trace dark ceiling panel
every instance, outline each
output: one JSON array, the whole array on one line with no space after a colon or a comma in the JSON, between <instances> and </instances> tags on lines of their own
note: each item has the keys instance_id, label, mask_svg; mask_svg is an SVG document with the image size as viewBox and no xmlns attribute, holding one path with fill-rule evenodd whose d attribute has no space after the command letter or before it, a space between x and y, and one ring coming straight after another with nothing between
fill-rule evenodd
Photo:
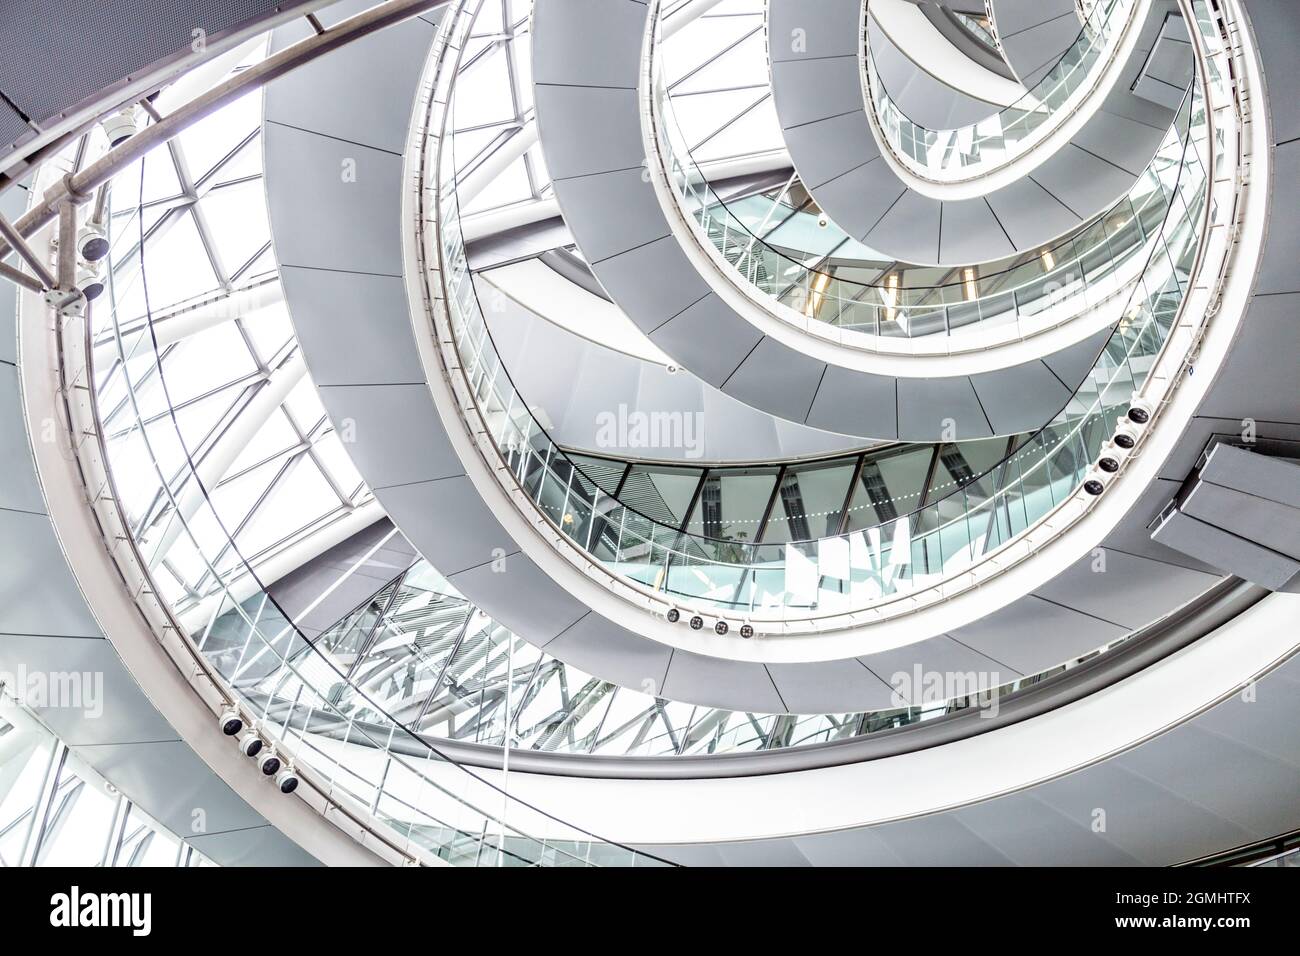
<instances>
[{"instance_id":1,"label":"dark ceiling panel","mask_svg":"<svg viewBox=\"0 0 1300 956\"><path fill-rule=\"evenodd\" d=\"M197 30L202 30L208 41L293 5L273 0L147 0L7 0L0 9L0 90L15 109L40 124L59 116L95 94L144 69L190 51ZM19 134L9 135L9 117L0 115L0 142L10 142Z\"/></svg>"}]
</instances>

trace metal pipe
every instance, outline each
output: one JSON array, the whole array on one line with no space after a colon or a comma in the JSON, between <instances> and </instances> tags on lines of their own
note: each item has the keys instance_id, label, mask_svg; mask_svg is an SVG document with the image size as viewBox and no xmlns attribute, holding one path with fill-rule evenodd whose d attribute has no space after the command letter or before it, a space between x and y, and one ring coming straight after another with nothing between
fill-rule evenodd
<instances>
[{"instance_id":1,"label":"metal pipe","mask_svg":"<svg viewBox=\"0 0 1300 956\"><path fill-rule=\"evenodd\" d=\"M28 282L21 283L38 292L56 287L56 278L25 241L19 230L0 213L0 233L18 255L34 272L43 285L34 287ZM5 267L4 275L17 281L9 267ZM6 254L5 250L0 250L0 259ZM17 275L24 275L18 271Z\"/></svg>"},{"instance_id":2,"label":"metal pipe","mask_svg":"<svg viewBox=\"0 0 1300 956\"><path fill-rule=\"evenodd\" d=\"M228 79L178 108L161 121L143 129L77 173L66 175L49 189L38 203L14 224L19 237L26 238L51 221L64 201L81 204L90 200L97 189L152 149L168 141L190 126L267 83L352 41L445 4L449 0L387 0L326 30L292 45ZM0 243L0 259L9 253L8 247Z\"/></svg>"}]
</instances>

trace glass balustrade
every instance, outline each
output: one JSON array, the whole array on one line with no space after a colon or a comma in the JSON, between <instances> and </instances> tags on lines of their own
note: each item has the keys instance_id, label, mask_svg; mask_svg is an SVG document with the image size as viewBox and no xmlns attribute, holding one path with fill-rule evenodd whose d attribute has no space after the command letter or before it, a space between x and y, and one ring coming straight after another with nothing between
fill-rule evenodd
<instances>
[{"instance_id":1,"label":"glass balustrade","mask_svg":"<svg viewBox=\"0 0 1300 956\"><path fill-rule=\"evenodd\" d=\"M602 680L527 644L510 646L515 637L472 605L425 560L418 560L296 654L307 667L312 656L323 653L347 679L339 682L333 701L352 720L367 722L375 700L421 737L500 747L508 732L512 750L612 757L662 757L769 751L850 739L926 722L991 702L1036 684L1124 643L1127 636L1087 655L1025 677L971 672L965 687L926 692L913 673L881 671L876 675L895 689L893 706L864 712L799 715L741 712L677 702ZM273 674L262 680L248 694L286 694ZM320 721L317 733L342 733L347 725Z\"/></svg>"},{"instance_id":2,"label":"glass balustrade","mask_svg":"<svg viewBox=\"0 0 1300 956\"><path fill-rule=\"evenodd\" d=\"M659 153L678 204L701 238L716 250L739 281L788 308L775 314L794 325L849 345L883 351L910 350L911 346L892 346L878 340L940 337L944 352L986 348L990 342L1022 339L1108 307L1115 311L1134 284L1170 211L1170 176L1176 176L1182 158L1181 133L1172 127L1130 190L1102 215L1052 245L1032 252L968 267L923 267L858 257L870 253L813 210L796 176L777 192L724 200L694 158L675 114L671 93L656 79L653 115Z\"/></svg>"},{"instance_id":3,"label":"glass balustrade","mask_svg":"<svg viewBox=\"0 0 1300 956\"><path fill-rule=\"evenodd\" d=\"M1076 105L1096 83L1133 17L1137 0L1101 0L1080 13L1083 21L1079 34L1057 63L1021 99L978 122L955 129L933 130L913 122L891 96L878 72L869 42L865 42L865 96L875 113L877 125L895 159L918 177L935 182L955 182L976 178L1025 154L1054 126L1063 112Z\"/></svg>"},{"instance_id":4,"label":"glass balustrade","mask_svg":"<svg viewBox=\"0 0 1300 956\"><path fill-rule=\"evenodd\" d=\"M669 600L764 622L830 616L890 602L939 585L1006 546L1074 494L1160 352L1184 297L1199 244L1207 186L1202 155L1207 136L1202 92L1193 81L1152 172L1149 190L1160 193L1164 219L1147 225L1152 231L1117 325L1088 377L1065 409L1003 462L969 479L945 497L918 510L835 536L776 544L754 543L743 530L718 536L667 525L629 507L606 491L548 437L513 384L491 341L466 257L456 195L455 137L440 135L454 126L455 96L450 92L440 125L432 127L424 174L435 225L425 232L430 297L443 300L450 325L449 366L469 412L479 416L509 474L507 490L521 492L574 546L615 574Z\"/></svg>"}]
</instances>

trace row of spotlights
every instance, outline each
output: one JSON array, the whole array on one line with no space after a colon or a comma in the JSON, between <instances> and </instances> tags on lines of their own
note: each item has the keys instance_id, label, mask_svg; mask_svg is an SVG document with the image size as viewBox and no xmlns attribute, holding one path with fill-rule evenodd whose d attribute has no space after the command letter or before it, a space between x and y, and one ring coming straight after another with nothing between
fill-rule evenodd
<instances>
[{"instance_id":1,"label":"row of spotlights","mask_svg":"<svg viewBox=\"0 0 1300 956\"><path fill-rule=\"evenodd\" d=\"M1098 496L1103 493L1110 479L1119 471L1122 457L1136 446L1140 429L1150 421L1152 413L1150 405L1144 401L1137 401L1129 408L1125 420L1121 422L1111 440L1104 445L1095 469L1084 483L1084 491L1093 496Z\"/></svg>"},{"instance_id":2,"label":"row of spotlights","mask_svg":"<svg viewBox=\"0 0 1300 956\"><path fill-rule=\"evenodd\" d=\"M726 620L718 619L712 627L717 635L725 635L730 631L731 625ZM696 614L689 617L688 624L692 630L701 630L705 622L702 616ZM742 623L739 628L740 636L745 639L751 639L755 633L754 628L748 623ZM669 609L665 616L669 623L677 623L682 617L681 612L675 607Z\"/></svg>"},{"instance_id":3,"label":"row of spotlights","mask_svg":"<svg viewBox=\"0 0 1300 956\"><path fill-rule=\"evenodd\" d=\"M284 764L273 748L267 748L263 740L255 730L244 732L244 722L238 713L232 709L222 713L219 720L219 725L223 734L230 737L239 737L238 744L241 753L245 756L256 760L259 769L265 776L273 777L280 792L287 794L292 793L298 786L300 779L292 767Z\"/></svg>"}]
</instances>

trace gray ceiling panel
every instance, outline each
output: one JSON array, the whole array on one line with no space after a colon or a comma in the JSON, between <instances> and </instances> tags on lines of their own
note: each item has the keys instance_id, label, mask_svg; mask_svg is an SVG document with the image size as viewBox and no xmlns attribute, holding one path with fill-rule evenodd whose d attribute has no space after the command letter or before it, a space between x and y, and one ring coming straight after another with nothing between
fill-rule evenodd
<instances>
[{"instance_id":1,"label":"gray ceiling panel","mask_svg":"<svg viewBox=\"0 0 1300 956\"><path fill-rule=\"evenodd\" d=\"M1300 139L1300 58L1294 54L1300 47L1300 19L1295 16L1294 0L1246 0L1245 7L1253 29L1254 38L1265 66L1264 70L1274 143L1287 143Z\"/></svg>"},{"instance_id":2,"label":"gray ceiling panel","mask_svg":"<svg viewBox=\"0 0 1300 956\"><path fill-rule=\"evenodd\" d=\"M538 644L544 644L551 637L559 634L590 612L582 603L561 588L530 559L520 553L508 556L503 562L483 564L448 577L452 583L466 592L482 597L476 601L496 622L518 634L529 634Z\"/></svg>"},{"instance_id":3,"label":"gray ceiling panel","mask_svg":"<svg viewBox=\"0 0 1300 956\"><path fill-rule=\"evenodd\" d=\"M1056 17L1008 36L1000 36L1005 57L1025 86L1031 89L1054 67L1061 57L1072 45L1081 32L1081 24L1075 12L1071 10Z\"/></svg>"},{"instance_id":4,"label":"gray ceiling panel","mask_svg":"<svg viewBox=\"0 0 1300 956\"><path fill-rule=\"evenodd\" d=\"M784 137L802 181L812 187L820 187L880 156L879 148L871 131L860 113L850 113L784 130ZM893 186L896 195L902 188L891 172L883 171L880 175L885 186ZM837 219L837 223L847 230L849 226Z\"/></svg>"},{"instance_id":5,"label":"gray ceiling panel","mask_svg":"<svg viewBox=\"0 0 1300 956\"><path fill-rule=\"evenodd\" d=\"M710 288L685 257L675 238L666 237L601 262L597 268L598 277L611 296L644 332L653 329L709 294ZM657 281L646 281L646 277L653 277Z\"/></svg>"},{"instance_id":6,"label":"gray ceiling panel","mask_svg":"<svg viewBox=\"0 0 1300 956\"><path fill-rule=\"evenodd\" d=\"M1293 388L1260 388L1260 382L1294 382L1296 370L1295 356L1300 355L1300 323L1293 320L1300 302L1300 294L1258 295L1251 302L1244 329L1233 344L1230 362L1221 371L1198 410L1198 415L1236 421L1237 425L1225 430L1240 432L1242 419L1249 417L1260 423L1300 423L1300 412Z\"/></svg>"},{"instance_id":7,"label":"gray ceiling panel","mask_svg":"<svg viewBox=\"0 0 1300 956\"><path fill-rule=\"evenodd\" d=\"M464 470L441 425L432 397L425 383L403 385L328 386L317 389L322 401L334 420L350 456L373 489L462 475ZM412 429L419 429L419 441L412 440Z\"/></svg>"},{"instance_id":8,"label":"gray ceiling panel","mask_svg":"<svg viewBox=\"0 0 1300 956\"><path fill-rule=\"evenodd\" d=\"M1100 108L1092 120L1081 128L1072 140L1076 145L1123 169L1135 177L1141 173L1152 157L1150 129L1146 125Z\"/></svg>"},{"instance_id":9,"label":"gray ceiling panel","mask_svg":"<svg viewBox=\"0 0 1300 956\"><path fill-rule=\"evenodd\" d=\"M720 388L762 337L762 332L733 312L717 295L710 294L653 331L649 338L669 355L692 355L697 357L687 370L709 384Z\"/></svg>"},{"instance_id":10,"label":"gray ceiling panel","mask_svg":"<svg viewBox=\"0 0 1300 956\"><path fill-rule=\"evenodd\" d=\"M1295 269L1296 249L1300 248L1300 216L1274 215L1269 220L1269 232L1257 278L1256 293L1260 295L1300 292L1300 270ZM1275 147L1273 152L1272 199L1275 209L1300 209L1300 139ZM1256 297L1252 307L1258 308L1265 303ZM1300 101L1300 90L1293 98Z\"/></svg>"},{"instance_id":11,"label":"gray ceiling panel","mask_svg":"<svg viewBox=\"0 0 1300 956\"><path fill-rule=\"evenodd\" d=\"M491 514L467 476L386 488L380 491L377 496L394 523L439 571L449 577L464 569L478 566L517 552L517 545Z\"/></svg>"},{"instance_id":12,"label":"gray ceiling panel","mask_svg":"<svg viewBox=\"0 0 1300 956\"><path fill-rule=\"evenodd\" d=\"M1300 571L1300 562L1189 516L1179 511L1174 511L1152 530L1152 537L1155 541L1183 552L1199 560L1214 563L1225 571L1272 590L1283 589Z\"/></svg>"},{"instance_id":13,"label":"gray ceiling panel","mask_svg":"<svg viewBox=\"0 0 1300 956\"><path fill-rule=\"evenodd\" d=\"M956 440L989 437L993 434L970 380L964 377L939 379L898 379L898 433L900 439L917 441L932 440L942 434Z\"/></svg>"},{"instance_id":14,"label":"gray ceiling panel","mask_svg":"<svg viewBox=\"0 0 1300 956\"><path fill-rule=\"evenodd\" d=\"M1108 327L1095 333L1082 341L1044 358L1044 362L1059 379L1073 390L1078 386L1093 369L1097 359L1112 333L1112 328Z\"/></svg>"},{"instance_id":15,"label":"gray ceiling panel","mask_svg":"<svg viewBox=\"0 0 1300 956\"><path fill-rule=\"evenodd\" d=\"M593 613L584 616L546 644L547 652L563 659L583 663L578 666L622 686L654 695L662 689L673 651L668 646L646 640L614 625Z\"/></svg>"},{"instance_id":16,"label":"gray ceiling panel","mask_svg":"<svg viewBox=\"0 0 1300 956\"><path fill-rule=\"evenodd\" d=\"M1084 823L1067 817L1033 797L1031 793L1014 793L994 801L988 801L953 811L953 818L1019 866L1095 866L1140 865L1139 861Z\"/></svg>"},{"instance_id":17,"label":"gray ceiling panel","mask_svg":"<svg viewBox=\"0 0 1300 956\"><path fill-rule=\"evenodd\" d=\"M127 78L190 52L196 26L202 28L210 42L232 31L270 17L286 6L276 0L224 0L206 5L198 18L193 4L184 0L128 0L124 2L87 4L82 0L16 0L5 4L5 29L0 32L0 88L6 100L37 122L43 124Z\"/></svg>"},{"instance_id":18,"label":"gray ceiling panel","mask_svg":"<svg viewBox=\"0 0 1300 956\"><path fill-rule=\"evenodd\" d=\"M1158 478L1149 485L1135 504L1101 544L1110 551L1118 551L1218 576L1222 573L1219 569L1151 540L1148 525L1178 492L1181 481Z\"/></svg>"},{"instance_id":19,"label":"gray ceiling panel","mask_svg":"<svg viewBox=\"0 0 1300 956\"><path fill-rule=\"evenodd\" d=\"M1144 865L1165 865L1250 842L1250 832L1181 798L1175 793L1121 767L1114 759L1048 782L1033 789L1034 796L1075 823L1092 828L1094 820L1106 829L1098 836L1138 857ZM1195 761L1203 774L1205 765Z\"/></svg>"},{"instance_id":20,"label":"gray ceiling panel","mask_svg":"<svg viewBox=\"0 0 1300 956\"><path fill-rule=\"evenodd\" d=\"M532 73L534 84L546 84L635 88L636 65L640 60L648 7L639 0L542 0L535 5L532 27L534 35Z\"/></svg>"},{"instance_id":21,"label":"gray ceiling panel","mask_svg":"<svg viewBox=\"0 0 1300 956\"><path fill-rule=\"evenodd\" d=\"M925 681L925 673L961 674L974 677L981 688L1010 682L1022 674L979 653L945 635L935 638L871 654L857 659L892 689L896 689L905 698L923 703L939 702L952 696L945 689Z\"/></svg>"},{"instance_id":22,"label":"gray ceiling panel","mask_svg":"<svg viewBox=\"0 0 1300 956\"><path fill-rule=\"evenodd\" d=\"M1019 250L1030 248L1047 238L1059 235L1079 224L1079 217L1059 202L1032 178L1026 176L988 195L987 200L1002 228Z\"/></svg>"},{"instance_id":23,"label":"gray ceiling panel","mask_svg":"<svg viewBox=\"0 0 1300 956\"><path fill-rule=\"evenodd\" d=\"M1205 731L1250 747L1253 751L1300 769L1300 734L1296 733L1293 706L1299 689L1293 684L1289 686L1279 673L1256 682L1252 687L1250 700L1239 694L1196 718L1196 726Z\"/></svg>"},{"instance_id":24,"label":"gray ceiling panel","mask_svg":"<svg viewBox=\"0 0 1300 956\"><path fill-rule=\"evenodd\" d=\"M800 852L794 841L782 841L778 847L765 846L763 841L733 843L724 846L721 851L723 865L730 867L768 867L773 866L785 868L808 867L814 865Z\"/></svg>"},{"instance_id":25,"label":"gray ceiling panel","mask_svg":"<svg viewBox=\"0 0 1300 956\"><path fill-rule=\"evenodd\" d=\"M332 51L327 59L307 64L269 83L265 92L265 119L281 123L399 154L405 147L405 131L412 110L413 94L435 32L432 24L415 17ZM365 84L355 83L355 76L377 62L385 65Z\"/></svg>"},{"instance_id":26,"label":"gray ceiling panel","mask_svg":"<svg viewBox=\"0 0 1300 956\"><path fill-rule=\"evenodd\" d=\"M818 58L849 55L856 56L859 37L840 28L845 18L860 15L861 0L820 0L816 4L778 0L769 4L767 27L770 59L777 62L805 58Z\"/></svg>"},{"instance_id":27,"label":"gray ceiling panel","mask_svg":"<svg viewBox=\"0 0 1300 956\"><path fill-rule=\"evenodd\" d=\"M652 185L643 179L642 170L638 167L555 182L555 191L566 220L589 263L596 267L602 260L669 235L669 228ZM601 270L595 268L598 278Z\"/></svg>"},{"instance_id":28,"label":"gray ceiling panel","mask_svg":"<svg viewBox=\"0 0 1300 956\"><path fill-rule=\"evenodd\" d=\"M826 364L794 350L769 337L764 337L724 384L727 393L748 404L764 407L767 411L793 421L800 422L806 418L821 380L827 369Z\"/></svg>"},{"instance_id":29,"label":"gray ceiling panel","mask_svg":"<svg viewBox=\"0 0 1300 956\"><path fill-rule=\"evenodd\" d=\"M922 263L937 262L939 258L939 238L943 203L913 191L908 191L894 203L867 235L865 241L870 245L879 242L888 250L888 254L904 261Z\"/></svg>"},{"instance_id":30,"label":"gray ceiling panel","mask_svg":"<svg viewBox=\"0 0 1300 956\"><path fill-rule=\"evenodd\" d=\"M225 784L212 779L211 772L187 745L178 741L113 744L79 749L78 755L134 802L141 793L153 796L146 811L168 830L187 838L195 834L196 810L202 810L203 832L213 833L265 826L266 820L253 811Z\"/></svg>"},{"instance_id":31,"label":"gray ceiling panel","mask_svg":"<svg viewBox=\"0 0 1300 956\"><path fill-rule=\"evenodd\" d=\"M0 100L0 152L5 152L26 139L36 135L23 118L7 103Z\"/></svg>"},{"instance_id":32,"label":"gray ceiling panel","mask_svg":"<svg viewBox=\"0 0 1300 956\"><path fill-rule=\"evenodd\" d=\"M1013 862L965 826L952 814L879 825L874 830L875 835L896 854L904 866L1010 866Z\"/></svg>"},{"instance_id":33,"label":"gray ceiling panel","mask_svg":"<svg viewBox=\"0 0 1300 956\"><path fill-rule=\"evenodd\" d=\"M311 370L312 379L318 386L423 383L424 373L413 337L404 283L399 277L349 274L327 270L282 266L281 281L290 300L298 339Z\"/></svg>"},{"instance_id":34,"label":"gray ceiling panel","mask_svg":"<svg viewBox=\"0 0 1300 956\"><path fill-rule=\"evenodd\" d=\"M978 620L949 632L952 638L1002 664L1025 674L1035 673L1103 646L1127 633L1128 629L1031 595L1004 607Z\"/></svg>"},{"instance_id":35,"label":"gray ceiling panel","mask_svg":"<svg viewBox=\"0 0 1300 956\"><path fill-rule=\"evenodd\" d=\"M1042 23L1056 19L1066 14L1075 12L1074 0L990 0L989 6L999 37L1005 41L1018 35Z\"/></svg>"},{"instance_id":36,"label":"gray ceiling panel","mask_svg":"<svg viewBox=\"0 0 1300 956\"><path fill-rule=\"evenodd\" d=\"M940 234L940 258L945 261L958 262L984 262L1014 254L1015 249L997 221L986 199L979 197L971 200L944 202L943 207L943 228Z\"/></svg>"},{"instance_id":37,"label":"gray ceiling panel","mask_svg":"<svg viewBox=\"0 0 1300 956\"><path fill-rule=\"evenodd\" d=\"M897 409L896 404L897 381L886 377L857 374L837 366L828 366L807 419L809 425L833 431L871 435L880 439L893 439L898 437Z\"/></svg>"},{"instance_id":38,"label":"gray ceiling panel","mask_svg":"<svg viewBox=\"0 0 1300 956\"><path fill-rule=\"evenodd\" d=\"M1096 156L1071 142L1058 150L1030 174L1035 181L1081 218L1087 218L1109 206L1133 185L1134 175Z\"/></svg>"},{"instance_id":39,"label":"gray ceiling panel","mask_svg":"<svg viewBox=\"0 0 1300 956\"><path fill-rule=\"evenodd\" d=\"M31 708L52 731L71 746L177 740L177 735L144 696L109 642L101 638L54 638L29 635L6 634L0 637L0 670L12 675L24 667L28 674L65 675L71 687L81 686L79 696L85 706L38 706L34 699L28 701Z\"/></svg>"},{"instance_id":40,"label":"gray ceiling panel","mask_svg":"<svg viewBox=\"0 0 1300 956\"><path fill-rule=\"evenodd\" d=\"M1211 450L1199 472L1201 479L1228 488L1232 488L1253 496L1286 505L1291 508L1300 508L1300 466L1296 462L1274 457L1227 444L1218 444Z\"/></svg>"},{"instance_id":41,"label":"gray ceiling panel","mask_svg":"<svg viewBox=\"0 0 1300 956\"><path fill-rule=\"evenodd\" d=\"M400 221L401 156L274 123L263 126L266 186L271 219L275 222L275 247L280 264L401 276Z\"/></svg>"},{"instance_id":42,"label":"gray ceiling panel","mask_svg":"<svg viewBox=\"0 0 1300 956\"><path fill-rule=\"evenodd\" d=\"M17 285L8 281L0 281L0 362L14 364L17 360L16 348L17 344L16 319L17 307ZM0 194L0 214L12 221L20 218L27 208L28 191L23 184L16 184Z\"/></svg>"},{"instance_id":43,"label":"gray ceiling panel","mask_svg":"<svg viewBox=\"0 0 1300 956\"><path fill-rule=\"evenodd\" d=\"M1033 593L1043 598L1128 628L1137 628L1160 618L1203 593L1216 582L1216 576L1117 551L1095 549Z\"/></svg>"},{"instance_id":44,"label":"gray ceiling panel","mask_svg":"<svg viewBox=\"0 0 1300 956\"><path fill-rule=\"evenodd\" d=\"M886 709L895 705L891 702L892 688L855 659L797 664L768 664L768 671L789 712L807 714L844 712L849 713L865 710Z\"/></svg>"},{"instance_id":45,"label":"gray ceiling panel","mask_svg":"<svg viewBox=\"0 0 1300 956\"><path fill-rule=\"evenodd\" d=\"M621 169L642 168L645 154L641 131L638 95L635 89L591 87L569 87L538 85L535 89L537 116L544 117L547 167L552 177L558 180ZM602 130L599 137L590 136L592 127Z\"/></svg>"},{"instance_id":46,"label":"gray ceiling panel","mask_svg":"<svg viewBox=\"0 0 1300 956\"><path fill-rule=\"evenodd\" d=\"M871 829L854 830L812 834L795 837L792 841L804 857L818 867L898 866L902 864L901 858Z\"/></svg>"},{"instance_id":47,"label":"gray ceiling panel","mask_svg":"<svg viewBox=\"0 0 1300 956\"><path fill-rule=\"evenodd\" d=\"M781 127L788 129L843 114L854 113L860 119L864 108L858 56L854 53L849 55L816 59L791 60L772 64L772 86L784 100L780 114Z\"/></svg>"},{"instance_id":48,"label":"gray ceiling panel","mask_svg":"<svg viewBox=\"0 0 1300 956\"><path fill-rule=\"evenodd\" d=\"M995 434L1008 435L1032 430L1041 427L1048 418L1068 403L1073 393L1040 360L1005 369L971 376L971 382Z\"/></svg>"},{"instance_id":49,"label":"gray ceiling panel","mask_svg":"<svg viewBox=\"0 0 1300 956\"><path fill-rule=\"evenodd\" d=\"M765 667L761 664L741 663L714 658L677 649L673 654L663 686L663 696L672 699L684 699L715 707L752 712L783 713L786 709Z\"/></svg>"},{"instance_id":50,"label":"gray ceiling panel","mask_svg":"<svg viewBox=\"0 0 1300 956\"><path fill-rule=\"evenodd\" d=\"M23 542L22 548L0 548L0 634L30 634L60 637L101 637L100 631L85 603L68 567L50 522L46 515L0 509L0 542Z\"/></svg>"},{"instance_id":51,"label":"gray ceiling panel","mask_svg":"<svg viewBox=\"0 0 1300 956\"><path fill-rule=\"evenodd\" d=\"M20 394L17 368L12 364L0 363L0 461L4 461L4 467L0 469L0 508L25 512L42 513L46 510L44 500L31 458ZM15 288L6 280L0 280L0 285L7 289ZM0 299L0 308L5 303Z\"/></svg>"},{"instance_id":52,"label":"gray ceiling panel","mask_svg":"<svg viewBox=\"0 0 1300 956\"><path fill-rule=\"evenodd\" d=\"M267 825L248 829L217 833L191 835L187 839L207 857L223 866L232 867L275 866L287 867L319 865L318 861L303 851L271 826Z\"/></svg>"},{"instance_id":53,"label":"gray ceiling panel","mask_svg":"<svg viewBox=\"0 0 1300 956\"><path fill-rule=\"evenodd\" d=\"M1175 794L1197 791L1197 804L1218 817L1250 832L1285 832L1300 802L1300 769L1275 760L1223 737L1208 732L1194 724L1182 730L1186 743L1202 756L1196 764L1186 761L1183 754L1167 748L1154 747L1144 752L1120 755L1115 761L1118 765ZM1212 776L1217 785L1204 786L1201 778L1208 768L1213 768ZM1269 799L1270 795L1291 794L1292 801Z\"/></svg>"},{"instance_id":54,"label":"gray ceiling panel","mask_svg":"<svg viewBox=\"0 0 1300 956\"><path fill-rule=\"evenodd\" d=\"M1180 504L1180 510L1193 517L1294 559L1300 559L1300 510L1236 490L1200 481Z\"/></svg>"}]
</instances>

